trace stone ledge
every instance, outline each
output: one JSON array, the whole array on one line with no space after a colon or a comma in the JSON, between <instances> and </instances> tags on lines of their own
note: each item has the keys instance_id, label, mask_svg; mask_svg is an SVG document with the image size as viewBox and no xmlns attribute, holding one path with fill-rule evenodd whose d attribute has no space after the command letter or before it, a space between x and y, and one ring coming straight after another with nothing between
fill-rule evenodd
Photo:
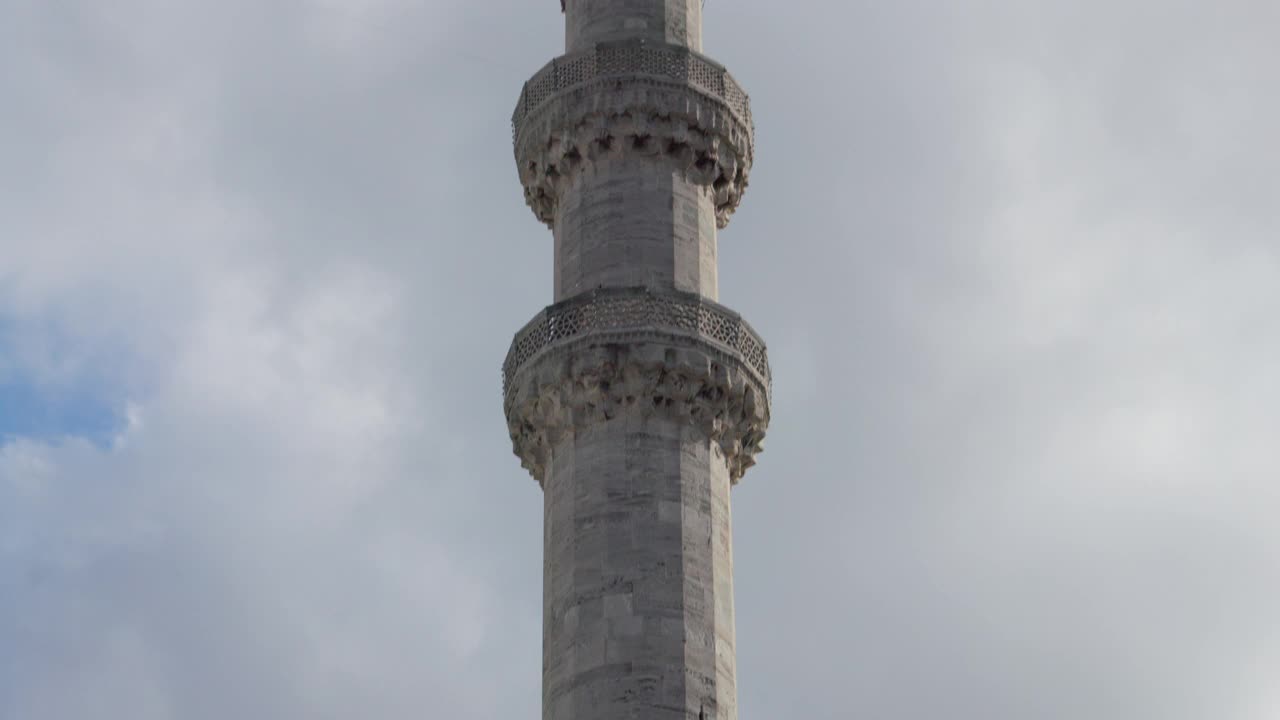
<instances>
[{"instance_id":1,"label":"stone ledge","mask_svg":"<svg viewBox=\"0 0 1280 720\"><path fill-rule=\"evenodd\" d=\"M743 125L751 128L752 122L749 97L723 66L685 47L676 45L650 45L641 41L600 43L591 49L553 59L525 83L512 118L513 139L518 136L525 120L556 94L573 86L606 76L619 75L645 75L679 81L720 100L729 107Z\"/></svg>"},{"instance_id":2,"label":"stone ledge","mask_svg":"<svg viewBox=\"0 0 1280 720\"><path fill-rule=\"evenodd\" d=\"M643 287L593 290L547 308L516 334L503 366L504 407L514 451L541 484L551 449L566 431L625 415L658 416L699 427L719 446L735 484L753 463L768 426L771 378L764 341L734 312L696 294L675 291L653 292Z\"/></svg>"},{"instance_id":3,"label":"stone ledge","mask_svg":"<svg viewBox=\"0 0 1280 720\"><path fill-rule=\"evenodd\" d=\"M527 203L542 222L552 227L564 179L603 156L644 158L665 161L691 181L710 189L715 206L718 227L725 227L745 191L753 158L753 129L747 96L722 67L683 47L634 43L601 44L592 50L555 60L526 83L513 118L513 144Z\"/></svg>"},{"instance_id":4,"label":"stone ledge","mask_svg":"<svg viewBox=\"0 0 1280 720\"><path fill-rule=\"evenodd\" d=\"M522 465L542 485L553 448L572 430L625 417L661 418L699 428L725 458L731 481L736 484L761 451L769 420L768 390L740 360L694 338L673 336L649 341L634 339L625 342L588 336L544 354L521 371L504 402L509 434Z\"/></svg>"}]
</instances>

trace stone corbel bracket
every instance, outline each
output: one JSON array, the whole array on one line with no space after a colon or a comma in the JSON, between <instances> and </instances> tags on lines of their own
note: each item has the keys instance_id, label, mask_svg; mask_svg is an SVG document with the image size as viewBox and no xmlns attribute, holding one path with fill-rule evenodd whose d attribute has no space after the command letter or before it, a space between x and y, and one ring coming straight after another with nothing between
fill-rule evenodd
<instances>
[{"instance_id":1,"label":"stone corbel bracket","mask_svg":"<svg viewBox=\"0 0 1280 720\"><path fill-rule=\"evenodd\" d=\"M673 291L653 292L641 287L591 291L545 309L517 334L504 364L504 407L515 454L538 482L542 484L552 449L569 431L633 414L643 418L657 415L700 428L723 454L735 484L754 463L769 424L770 374L764 342L737 314L696 294Z\"/></svg>"},{"instance_id":2,"label":"stone corbel bracket","mask_svg":"<svg viewBox=\"0 0 1280 720\"><path fill-rule=\"evenodd\" d=\"M725 227L746 189L753 156L754 134L749 98L723 67L689 49L674 45L653 46L640 42L599 44L591 50L556 58L525 84L512 120L515 155L527 202L540 221L552 227L562 186L568 176L603 156L618 157L630 154L668 162L687 178L713 192L718 227Z\"/></svg>"}]
</instances>

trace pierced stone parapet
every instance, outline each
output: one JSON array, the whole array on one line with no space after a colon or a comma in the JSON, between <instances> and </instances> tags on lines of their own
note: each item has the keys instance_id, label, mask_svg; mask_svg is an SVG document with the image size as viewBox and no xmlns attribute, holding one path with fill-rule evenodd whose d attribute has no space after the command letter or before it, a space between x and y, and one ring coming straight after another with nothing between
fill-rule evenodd
<instances>
[{"instance_id":1,"label":"pierced stone parapet","mask_svg":"<svg viewBox=\"0 0 1280 720\"><path fill-rule=\"evenodd\" d=\"M771 376L765 344L756 332L735 312L698 294L670 290L659 292L644 287L601 289L584 293L544 309L516 334L503 365L504 395L510 395L515 377L525 365L546 350L580 336L622 332L628 334L653 331L693 335L717 345L740 357L755 374L759 382L768 387Z\"/></svg>"},{"instance_id":2,"label":"pierced stone parapet","mask_svg":"<svg viewBox=\"0 0 1280 720\"><path fill-rule=\"evenodd\" d=\"M770 373L763 341L737 314L695 294L675 292L654 293L641 287L593 291L547 308L516 335L504 366L504 406L515 453L537 481L542 482L551 451L566 431L633 413L646 417L657 415L701 428L725 457L733 482L738 481L760 451L769 419Z\"/></svg>"},{"instance_id":3,"label":"pierced stone parapet","mask_svg":"<svg viewBox=\"0 0 1280 720\"><path fill-rule=\"evenodd\" d=\"M618 157L626 154L668 161L693 182L708 187L714 196L718 226L724 228L745 191L753 156L753 128L748 97L723 67L686 48L673 45L656 46L632 42L597 45L591 50L555 59L526 83L512 120L516 160L528 204L541 221L552 226L563 180L574 171L604 155Z\"/></svg>"}]
</instances>

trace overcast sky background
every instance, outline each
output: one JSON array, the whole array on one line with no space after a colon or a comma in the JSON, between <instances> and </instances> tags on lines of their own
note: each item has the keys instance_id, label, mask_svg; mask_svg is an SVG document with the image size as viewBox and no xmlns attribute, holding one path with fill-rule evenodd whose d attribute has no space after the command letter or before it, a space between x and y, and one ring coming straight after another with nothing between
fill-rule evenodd
<instances>
[{"instance_id":1,"label":"overcast sky background","mask_svg":"<svg viewBox=\"0 0 1280 720\"><path fill-rule=\"evenodd\" d=\"M709 0L704 46L752 92L758 143L751 187L721 242L721 297L769 340L776 396L767 450L734 493L740 713L742 719L1275 720L1280 717L1280 151L1275 0L1036 0L782 2ZM512 334L552 298L552 238L524 205L510 150L509 116L523 81L563 48L562 17L554 0L0 0L0 719L37 720L535 718L540 708L541 495L511 452L501 412L499 367Z\"/></svg>"}]
</instances>

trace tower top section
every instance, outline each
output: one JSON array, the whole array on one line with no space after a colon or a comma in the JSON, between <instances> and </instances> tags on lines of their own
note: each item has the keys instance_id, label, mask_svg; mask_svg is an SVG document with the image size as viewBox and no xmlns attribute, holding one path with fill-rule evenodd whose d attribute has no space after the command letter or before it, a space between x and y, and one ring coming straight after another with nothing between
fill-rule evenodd
<instances>
[{"instance_id":1,"label":"tower top section","mask_svg":"<svg viewBox=\"0 0 1280 720\"><path fill-rule=\"evenodd\" d=\"M702 0L561 0L562 10L566 17L566 52L571 53L589 48L598 43L625 40L642 40L652 43L662 43L686 47L701 52Z\"/></svg>"}]
</instances>

